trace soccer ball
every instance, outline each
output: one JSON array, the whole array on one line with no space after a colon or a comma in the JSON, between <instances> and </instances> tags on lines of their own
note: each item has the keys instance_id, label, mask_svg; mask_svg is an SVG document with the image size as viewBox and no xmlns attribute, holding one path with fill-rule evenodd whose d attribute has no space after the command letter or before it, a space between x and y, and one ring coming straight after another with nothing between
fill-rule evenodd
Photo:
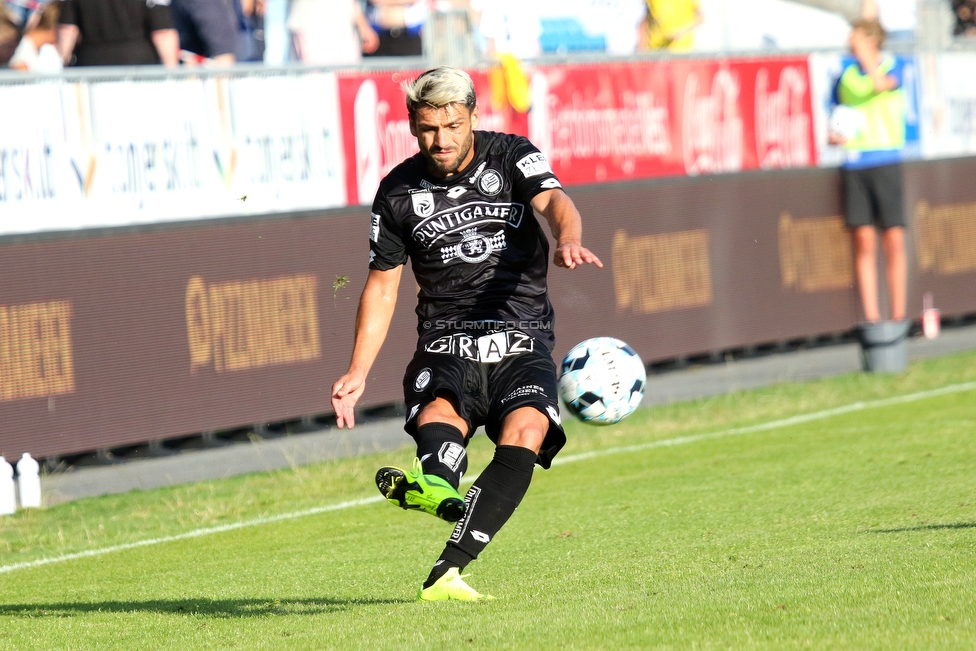
<instances>
[{"instance_id":1,"label":"soccer ball","mask_svg":"<svg viewBox=\"0 0 976 651\"><path fill-rule=\"evenodd\" d=\"M646 375L643 363L635 351L623 341L609 337L598 337L585 340L570 350L563 360L559 382L559 393L570 412L585 422L600 424L616 423L634 411L641 404L646 384Z\"/></svg>"},{"instance_id":2,"label":"soccer ball","mask_svg":"<svg viewBox=\"0 0 976 651\"><path fill-rule=\"evenodd\" d=\"M836 105L831 113L829 121L829 132L848 140L855 138L862 131L864 124L864 118L861 112L851 107L844 105Z\"/></svg>"}]
</instances>

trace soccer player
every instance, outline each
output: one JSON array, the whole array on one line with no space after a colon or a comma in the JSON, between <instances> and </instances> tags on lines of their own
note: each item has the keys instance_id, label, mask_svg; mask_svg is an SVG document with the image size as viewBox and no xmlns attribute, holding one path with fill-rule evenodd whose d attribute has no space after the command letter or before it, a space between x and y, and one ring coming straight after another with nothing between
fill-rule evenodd
<instances>
[{"instance_id":1,"label":"soccer player","mask_svg":"<svg viewBox=\"0 0 976 651\"><path fill-rule=\"evenodd\" d=\"M418 286L418 347L402 378L407 412L405 428L418 444L413 469L381 468L375 477L378 488L389 501L405 509L417 509L458 524L420 591L420 600L477 600L485 597L466 584L459 573L479 554L514 512L529 487L535 463L547 469L566 440L559 418L553 346L553 310L547 295L548 241L532 210L544 216L557 243L553 258L555 265L572 270L584 264L603 265L597 257L581 245L581 216L551 170L545 156L524 137L478 130L478 108L472 79L461 70L441 66L404 84L411 132L417 139L420 152L395 167L381 182L372 206L369 271L358 309L352 358L348 371L332 385L332 400L339 427L354 427L354 408L365 388L365 380L385 338L392 317L403 266L409 257ZM465 449L469 438L481 424L496 445L494 457L462 499L456 488L468 466Z\"/></svg>"}]
</instances>

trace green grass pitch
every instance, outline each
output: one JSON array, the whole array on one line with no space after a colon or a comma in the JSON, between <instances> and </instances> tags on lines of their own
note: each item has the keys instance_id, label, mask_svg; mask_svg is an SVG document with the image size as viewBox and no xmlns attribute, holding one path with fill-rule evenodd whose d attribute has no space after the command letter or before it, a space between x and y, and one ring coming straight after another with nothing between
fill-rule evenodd
<instances>
[{"instance_id":1,"label":"green grass pitch","mask_svg":"<svg viewBox=\"0 0 976 651\"><path fill-rule=\"evenodd\" d=\"M615 427L597 428L569 422L570 443L551 471L537 470L529 493L511 521L468 571L470 585L497 598L485 603L417 603L416 592L452 528L427 515L402 511L374 497L373 473L380 464L409 462L411 449L308 467L78 501L0 519L0 649L709 649L972 649L976 638L976 353L917 363L895 377L857 374L800 384L791 384L640 411ZM471 472L484 468L492 449L480 434L470 446Z\"/></svg>"}]
</instances>

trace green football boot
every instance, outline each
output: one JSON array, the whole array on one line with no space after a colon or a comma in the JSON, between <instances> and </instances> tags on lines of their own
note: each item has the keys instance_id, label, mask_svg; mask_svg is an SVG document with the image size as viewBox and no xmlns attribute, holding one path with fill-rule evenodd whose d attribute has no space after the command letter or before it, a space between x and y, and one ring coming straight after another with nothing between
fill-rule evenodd
<instances>
[{"instance_id":1,"label":"green football boot","mask_svg":"<svg viewBox=\"0 0 976 651\"><path fill-rule=\"evenodd\" d=\"M384 467L377 471L375 480L378 488L385 498L404 509L418 509L449 522L456 522L463 516L465 507L463 500L457 491L444 479L435 475L424 475L420 459L415 459L412 471L406 471L393 467Z\"/></svg>"},{"instance_id":2,"label":"green football boot","mask_svg":"<svg viewBox=\"0 0 976 651\"><path fill-rule=\"evenodd\" d=\"M419 601L435 601L450 600L473 601L494 599L489 595L482 595L466 584L463 578L469 575L461 575L456 567L452 567L431 586L421 590L418 596Z\"/></svg>"}]
</instances>

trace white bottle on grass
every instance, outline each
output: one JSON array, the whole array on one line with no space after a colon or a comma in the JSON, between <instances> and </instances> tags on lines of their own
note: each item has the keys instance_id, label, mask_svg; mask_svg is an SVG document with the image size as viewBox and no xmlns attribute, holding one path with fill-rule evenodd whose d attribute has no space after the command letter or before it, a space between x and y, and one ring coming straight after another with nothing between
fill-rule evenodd
<instances>
[{"instance_id":1,"label":"white bottle on grass","mask_svg":"<svg viewBox=\"0 0 976 651\"><path fill-rule=\"evenodd\" d=\"M16 502L14 477L14 468L0 455L0 515L15 514L17 506Z\"/></svg>"},{"instance_id":2,"label":"white bottle on grass","mask_svg":"<svg viewBox=\"0 0 976 651\"><path fill-rule=\"evenodd\" d=\"M25 452L17 463L18 485L20 496L20 506L25 508L41 507L41 487L39 473L39 464L29 453Z\"/></svg>"}]
</instances>

